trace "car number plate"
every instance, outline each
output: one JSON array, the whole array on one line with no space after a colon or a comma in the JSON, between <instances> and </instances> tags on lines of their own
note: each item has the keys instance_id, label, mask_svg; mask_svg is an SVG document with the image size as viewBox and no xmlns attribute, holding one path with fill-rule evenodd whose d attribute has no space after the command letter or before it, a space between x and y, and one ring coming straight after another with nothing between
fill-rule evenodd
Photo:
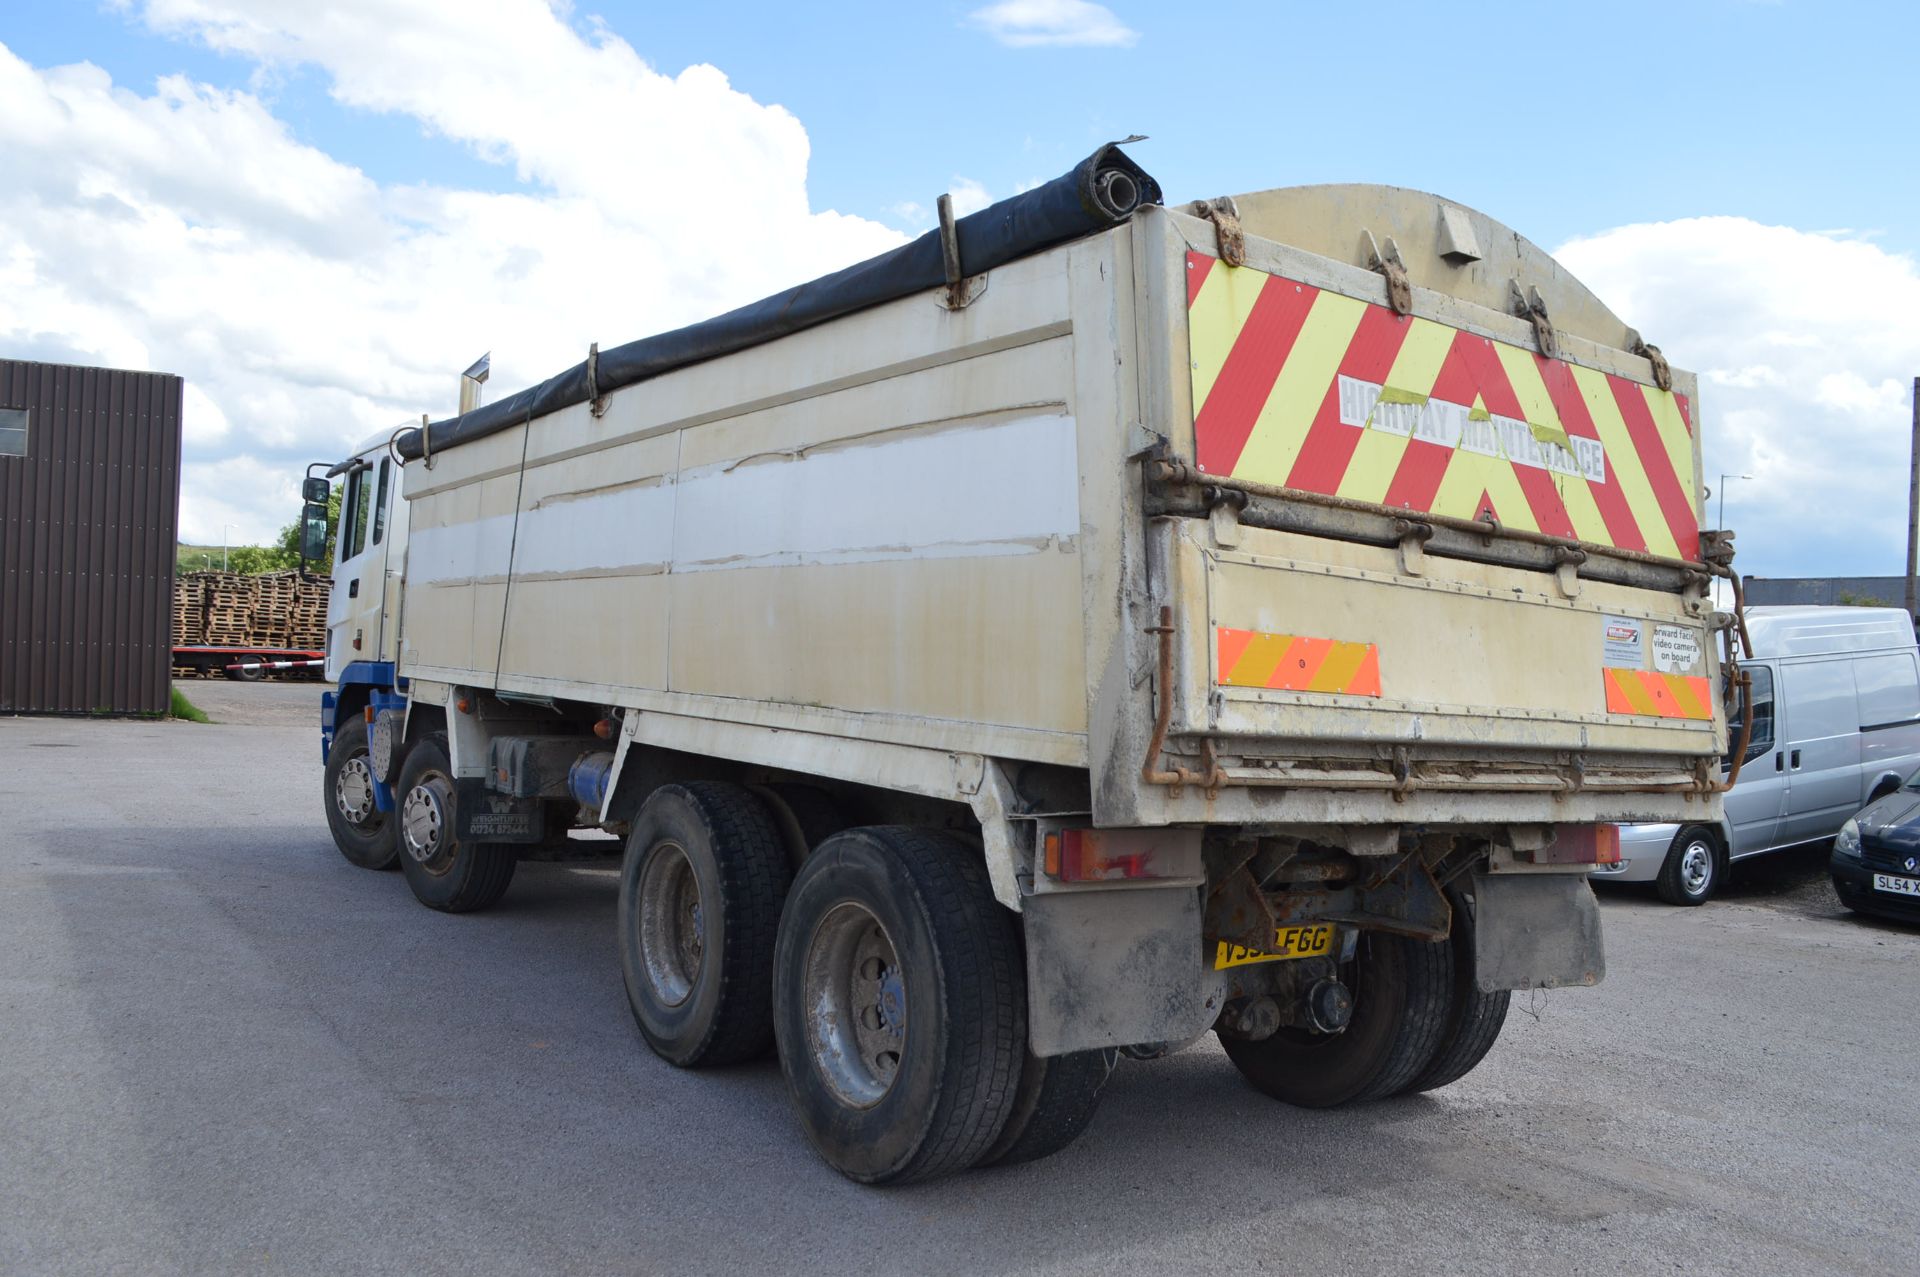
<instances>
[{"instance_id":1,"label":"car number plate","mask_svg":"<svg viewBox=\"0 0 1920 1277\"><path fill-rule=\"evenodd\" d=\"M1331 923L1278 927L1272 950L1263 950L1221 941L1216 942L1215 970L1255 963L1321 956L1331 952L1336 928Z\"/></svg>"},{"instance_id":2,"label":"car number plate","mask_svg":"<svg viewBox=\"0 0 1920 1277\"><path fill-rule=\"evenodd\" d=\"M1876 891L1920 897L1920 880L1877 873L1873 876L1873 886Z\"/></svg>"}]
</instances>

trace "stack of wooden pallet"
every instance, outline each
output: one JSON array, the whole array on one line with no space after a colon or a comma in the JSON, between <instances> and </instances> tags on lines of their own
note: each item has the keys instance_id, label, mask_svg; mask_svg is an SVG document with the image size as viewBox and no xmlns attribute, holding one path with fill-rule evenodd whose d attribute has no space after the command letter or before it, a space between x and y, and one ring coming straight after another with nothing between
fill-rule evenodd
<instances>
[{"instance_id":1,"label":"stack of wooden pallet","mask_svg":"<svg viewBox=\"0 0 1920 1277\"><path fill-rule=\"evenodd\" d=\"M211 646L236 647L253 645L253 578L244 574L225 572L209 572L201 574L205 579L205 636L203 642Z\"/></svg>"},{"instance_id":2,"label":"stack of wooden pallet","mask_svg":"<svg viewBox=\"0 0 1920 1277\"><path fill-rule=\"evenodd\" d=\"M320 650L324 648L329 577L304 576L292 571L252 575L229 572L208 571L176 576L173 610L174 646Z\"/></svg>"},{"instance_id":3,"label":"stack of wooden pallet","mask_svg":"<svg viewBox=\"0 0 1920 1277\"><path fill-rule=\"evenodd\" d=\"M316 649L324 649L327 624L327 611L331 582L329 577L319 576L301 578L296 576L289 613L289 624L295 640L294 646Z\"/></svg>"},{"instance_id":4,"label":"stack of wooden pallet","mask_svg":"<svg viewBox=\"0 0 1920 1277\"><path fill-rule=\"evenodd\" d=\"M173 646L196 645L204 642L205 624L205 598L206 592L205 573L194 573L176 576L173 595L172 618Z\"/></svg>"}]
</instances>

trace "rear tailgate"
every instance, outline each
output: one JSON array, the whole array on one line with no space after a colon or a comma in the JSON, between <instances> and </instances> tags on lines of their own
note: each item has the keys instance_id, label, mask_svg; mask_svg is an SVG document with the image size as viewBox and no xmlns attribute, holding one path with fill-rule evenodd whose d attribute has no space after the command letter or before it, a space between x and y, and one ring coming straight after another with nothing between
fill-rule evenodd
<instances>
[{"instance_id":1,"label":"rear tailgate","mask_svg":"<svg viewBox=\"0 0 1920 1277\"><path fill-rule=\"evenodd\" d=\"M1468 789L1664 788L1700 777L1699 761L1725 748L1699 533L1699 483L1690 376L1675 373L1671 390L1652 384L1647 360L1564 335L1543 355L1529 323L1440 293L1415 288L1411 315L1394 313L1380 275L1249 237L1247 266L1218 261L1208 224L1173 216L1169 254L1184 280L1189 399L1170 432L1174 460L1212 517L1162 520L1160 534L1177 613L1173 731L1210 739L1231 779L1256 783L1354 782ZM1209 490L1218 475L1236 491ZM1402 747L1381 764L1384 743Z\"/></svg>"}]
</instances>

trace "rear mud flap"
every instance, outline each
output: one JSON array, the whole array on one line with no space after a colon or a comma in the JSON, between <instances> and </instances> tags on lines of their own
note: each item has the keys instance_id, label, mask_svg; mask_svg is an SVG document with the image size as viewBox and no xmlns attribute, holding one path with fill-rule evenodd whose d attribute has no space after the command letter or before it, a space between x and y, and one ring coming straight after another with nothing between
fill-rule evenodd
<instances>
[{"instance_id":1,"label":"rear mud flap","mask_svg":"<svg viewBox=\"0 0 1920 1277\"><path fill-rule=\"evenodd\" d=\"M1030 1044L1034 1054L1045 1057L1088 1049L1186 1041L1208 1030L1219 1010L1218 981L1202 960L1200 898L1194 887L1049 892L1025 896L1021 915L1027 951Z\"/></svg>"},{"instance_id":2,"label":"rear mud flap","mask_svg":"<svg viewBox=\"0 0 1920 1277\"><path fill-rule=\"evenodd\" d=\"M1482 992L1522 989L1597 985L1605 976L1605 960L1597 902L1583 874L1474 874L1474 901L1476 984Z\"/></svg>"}]
</instances>

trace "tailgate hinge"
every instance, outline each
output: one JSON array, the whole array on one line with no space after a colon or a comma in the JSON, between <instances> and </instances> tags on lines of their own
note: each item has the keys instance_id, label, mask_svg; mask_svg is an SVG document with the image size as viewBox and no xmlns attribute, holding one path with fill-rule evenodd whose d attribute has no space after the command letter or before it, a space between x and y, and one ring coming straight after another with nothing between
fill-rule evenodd
<instances>
[{"instance_id":1,"label":"tailgate hinge","mask_svg":"<svg viewBox=\"0 0 1920 1277\"><path fill-rule=\"evenodd\" d=\"M1370 231L1363 230L1368 269L1380 274L1386 279L1390 307L1396 315L1405 316L1412 314L1411 283L1395 240L1391 237L1385 238L1383 250Z\"/></svg>"},{"instance_id":2,"label":"tailgate hinge","mask_svg":"<svg viewBox=\"0 0 1920 1277\"><path fill-rule=\"evenodd\" d=\"M1534 330L1538 352L1545 358L1556 358L1558 353L1556 337L1543 299L1536 286L1523 290L1517 279L1509 279L1510 303L1514 314L1530 321Z\"/></svg>"},{"instance_id":3,"label":"tailgate hinge","mask_svg":"<svg viewBox=\"0 0 1920 1277\"><path fill-rule=\"evenodd\" d=\"M1671 391L1673 385L1671 367L1659 347L1648 344L1635 329L1629 328L1626 335L1626 346L1629 352L1649 361L1656 386L1663 391Z\"/></svg>"},{"instance_id":4,"label":"tailgate hinge","mask_svg":"<svg viewBox=\"0 0 1920 1277\"><path fill-rule=\"evenodd\" d=\"M1229 266L1244 266L1246 262L1245 239L1235 202L1230 196L1216 199L1195 201L1189 207L1190 213L1213 223L1218 257Z\"/></svg>"}]
</instances>

